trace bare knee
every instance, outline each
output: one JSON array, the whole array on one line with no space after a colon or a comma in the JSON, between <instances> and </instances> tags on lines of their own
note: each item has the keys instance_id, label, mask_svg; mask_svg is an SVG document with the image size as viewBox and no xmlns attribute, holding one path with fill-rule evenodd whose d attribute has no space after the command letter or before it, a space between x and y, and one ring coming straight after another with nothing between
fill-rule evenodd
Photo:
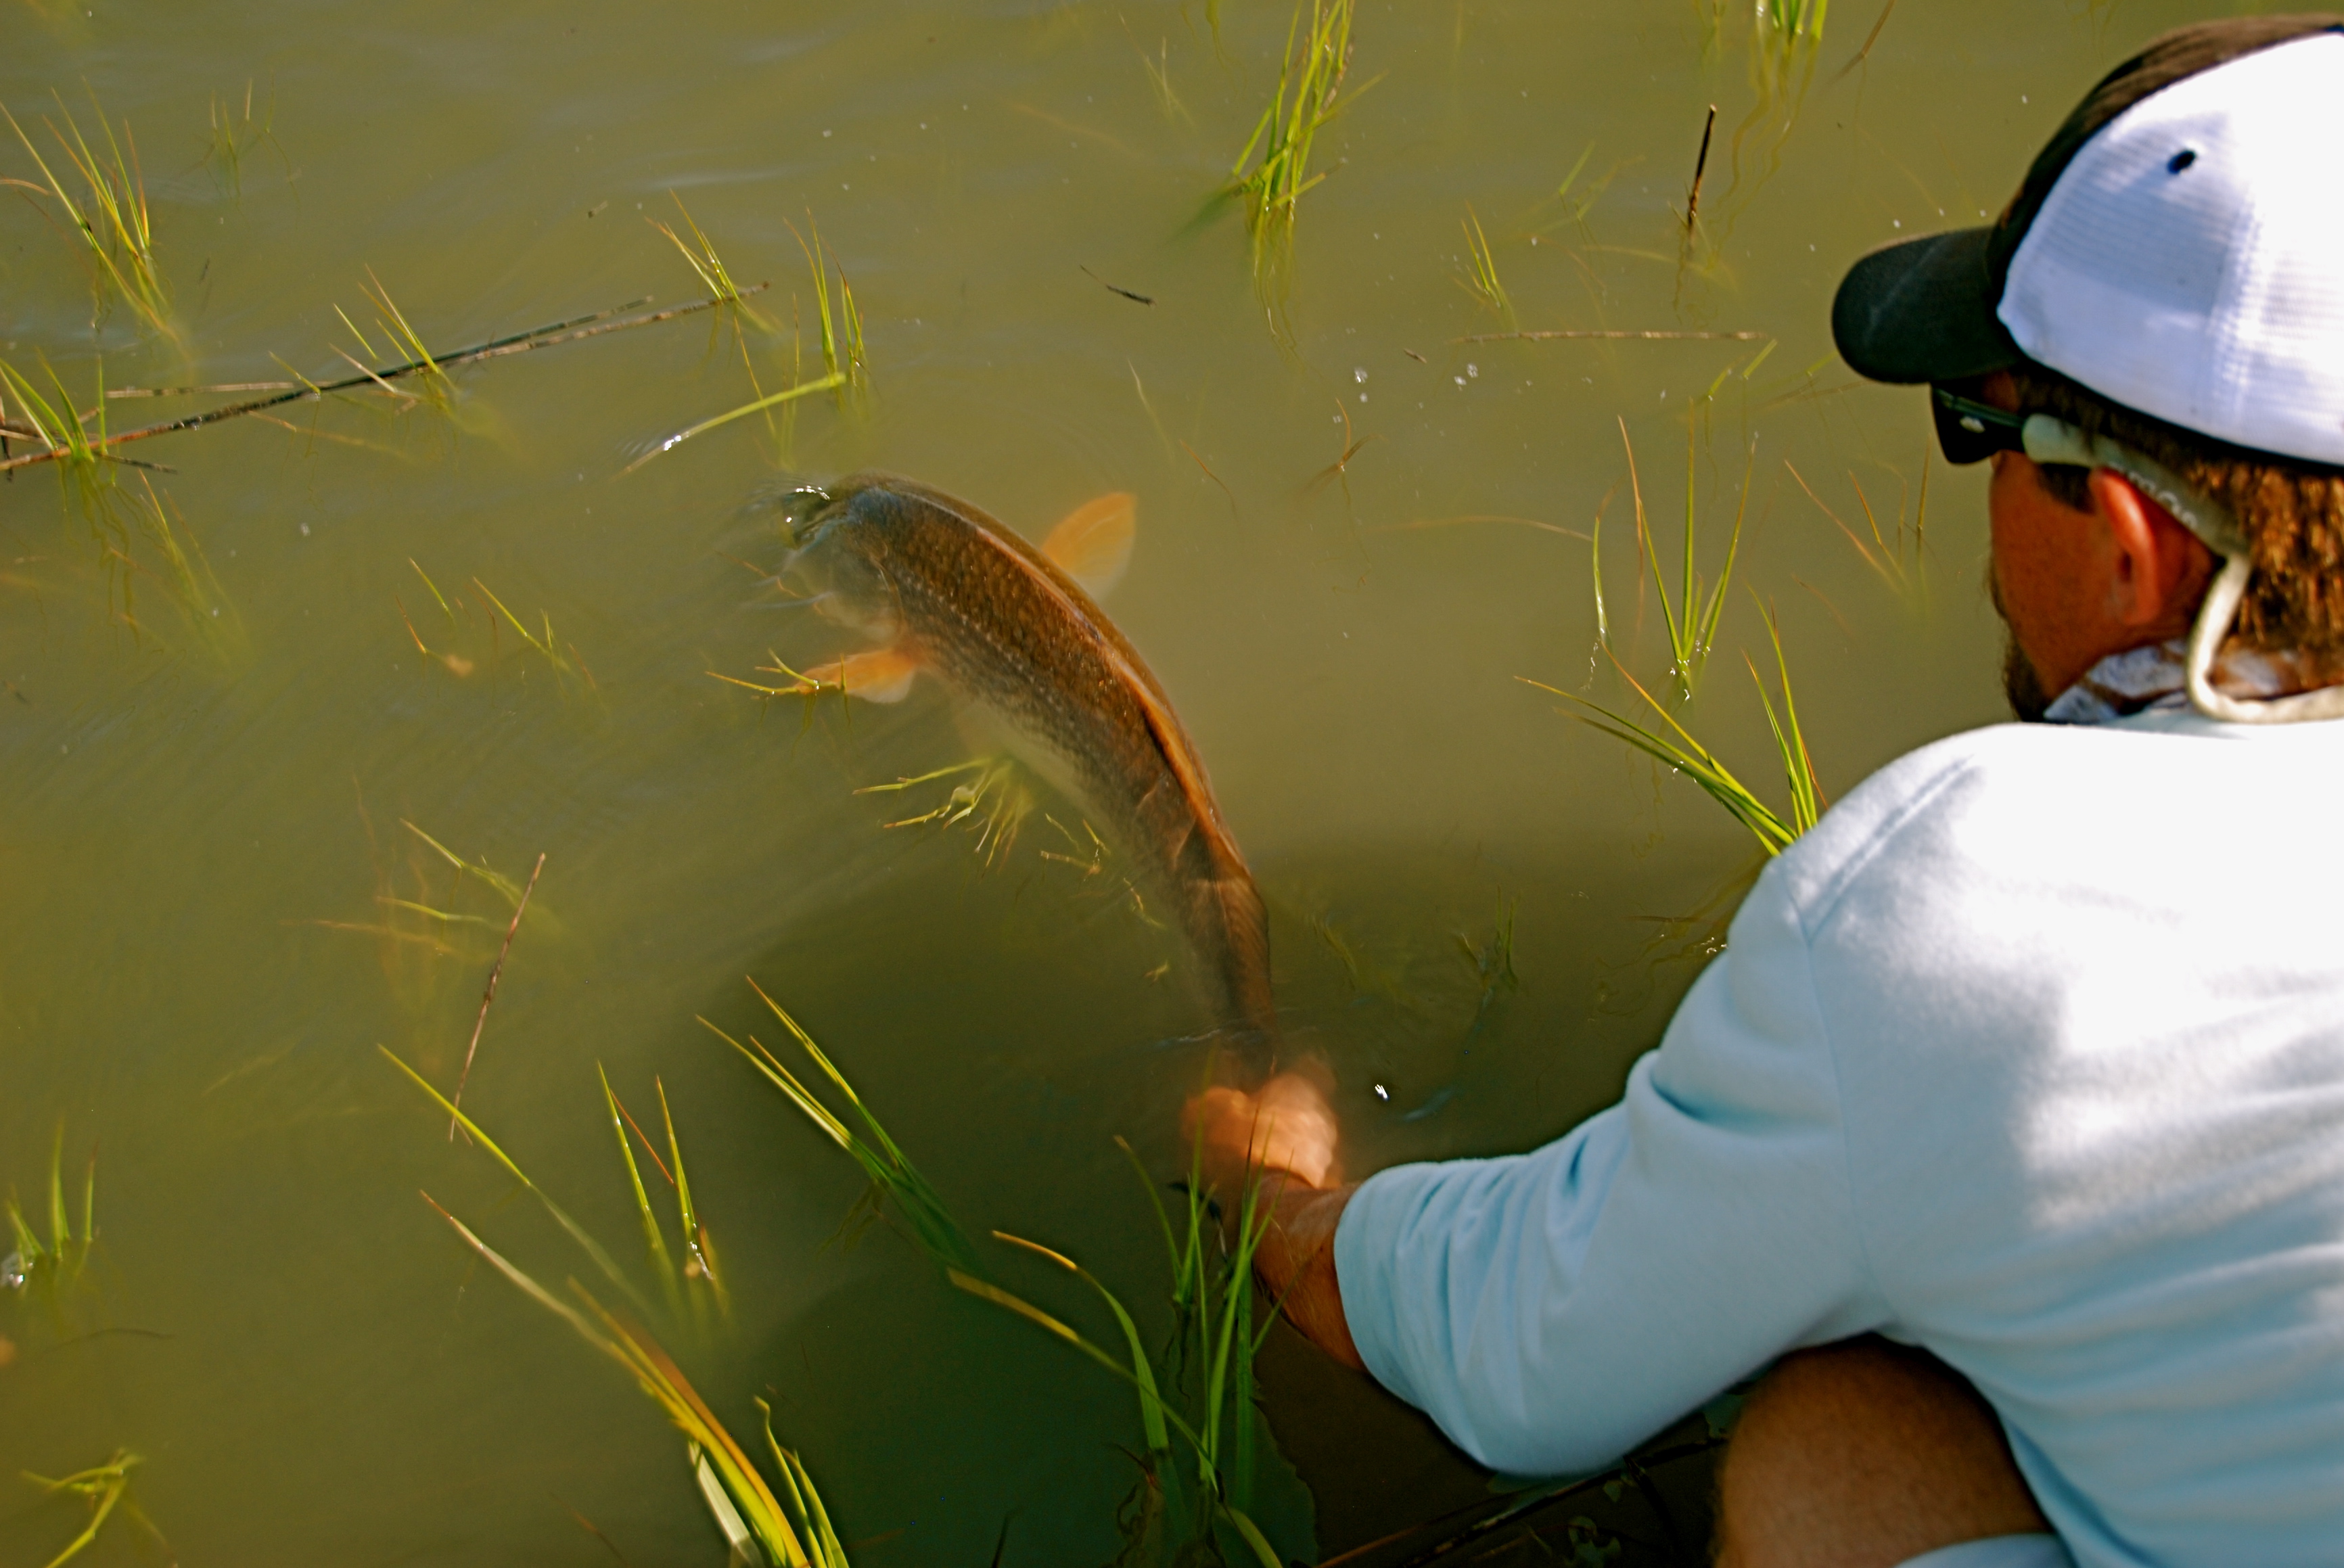
<instances>
[{"instance_id":1,"label":"bare knee","mask_svg":"<svg viewBox=\"0 0 2344 1568\"><path fill-rule=\"evenodd\" d=\"M1999 1420L1969 1383L1926 1353L1867 1337L1788 1356L1768 1373L1748 1401L1731 1441L1719 1476L1719 1568L1888 1568L1920 1553L1964 1542L2049 1529L2014 1462Z\"/></svg>"}]
</instances>

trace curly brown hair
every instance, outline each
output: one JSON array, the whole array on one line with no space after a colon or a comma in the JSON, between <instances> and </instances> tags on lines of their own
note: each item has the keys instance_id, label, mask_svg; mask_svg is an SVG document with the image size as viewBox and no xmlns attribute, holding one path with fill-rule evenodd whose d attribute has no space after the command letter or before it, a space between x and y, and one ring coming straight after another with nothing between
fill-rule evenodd
<instances>
[{"instance_id":1,"label":"curly brown hair","mask_svg":"<svg viewBox=\"0 0 2344 1568\"><path fill-rule=\"evenodd\" d=\"M2254 571L2233 632L2247 646L2269 650L2292 649L2344 661L2344 469L2233 446L2116 404L2042 366L2028 364L2012 369L2021 413L2046 412L2092 435L2103 435L2164 465L2184 482L2230 509L2253 547ZM2054 498L2076 510L2090 509L2086 470L2070 465L2047 465L2041 470L2043 484Z\"/></svg>"}]
</instances>

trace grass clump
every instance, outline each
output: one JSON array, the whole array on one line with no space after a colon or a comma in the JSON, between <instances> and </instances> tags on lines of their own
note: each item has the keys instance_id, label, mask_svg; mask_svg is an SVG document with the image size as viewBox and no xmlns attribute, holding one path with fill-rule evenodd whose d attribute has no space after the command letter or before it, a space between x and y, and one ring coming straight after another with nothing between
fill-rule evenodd
<instances>
[{"instance_id":1,"label":"grass clump","mask_svg":"<svg viewBox=\"0 0 2344 1568\"><path fill-rule=\"evenodd\" d=\"M861 1130L850 1127L752 1034L746 1047L703 1017L700 1022L737 1051L864 1169L871 1183L850 1214L845 1235L850 1239L871 1221L887 1219L891 1210L919 1249L944 1270L975 1275L982 1271L970 1239L933 1187L905 1156L844 1076L796 1020L752 979L752 988L851 1107Z\"/></svg>"},{"instance_id":2,"label":"grass clump","mask_svg":"<svg viewBox=\"0 0 2344 1568\"><path fill-rule=\"evenodd\" d=\"M1510 328L1518 325L1516 312L1498 274L1493 252L1476 214L1469 206L1467 219L1461 223L1467 244L1470 272L1459 278L1460 284L1479 302L1494 312Z\"/></svg>"},{"instance_id":3,"label":"grass clump","mask_svg":"<svg viewBox=\"0 0 2344 1568\"><path fill-rule=\"evenodd\" d=\"M1760 0L1756 12L1761 25L1777 37L1804 37L1817 42L1822 38L1830 0Z\"/></svg>"},{"instance_id":4,"label":"grass clump","mask_svg":"<svg viewBox=\"0 0 2344 1568\"><path fill-rule=\"evenodd\" d=\"M506 1259L426 1193L425 1198L475 1253L529 1297L569 1323L591 1346L630 1373L642 1390L686 1437L686 1460L716 1522L739 1562L762 1563L772 1568L846 1568L847 1558L802 1460L774 1439L766 1405L765 1433L783 1484L779 1494L672 1361L647 1331L615 1316L573 1279L568 1283L580 1306L564 1301Z\"/></svg>"},{"instance_id":5,"label":"grass clump","mask_svg":"<svg viewBox=\"0 0 2344 1568\"><path fill-rule=\"evenodd\" d=\"M1753 834L1769 856L1778 854L1815 824L1826 804L1799 721L1776 617L1771 608L1764 610L1783 704L1778 712L1754 662L1746 658L1773 734L1790 795L1788 813L1778 813L1757 795L1669 712L1666 704L1620 666L1618 672L1662 726L1650 727L1583 697L1532 680L1525 683L1577 705L1581 721L1689 777Z\"/></svg>"},{"instance_id":6,"label":"grass clump","mask_svg":"<svg viewBox=\"0 0 2344 1568\"><path fill-rule=\"evenodd\" d=\"M1656 538L1648 521L1635 457L1623 418L1619 423L1628 460L1639 550L1648 565L1663 614L1672 656L1671 676L1682 695L1690 698L1714 642L1727 590L1737 561L1750 490L1747 467L1725 557L1714 584L1706 583L1696 572L1697 497L1695 484L1695 430L1689 421L1685 517L1682 571L1677 602L1672 602L1662 572ZM1608 629L1608 614L1603 601L1598 553L1595 583L1599 625ZM1600 553L1600 518L1597 523L1595 547ZM1754 445L1749 460L1754 463Z\"/></svg>"},{"instance_id":7,"label":"grass clump","mask_svg":"<svg viewBox=\"0 0 2344 1568\"><path fill-rule=\"evenodd\" d=\"M438 360L370 268L367 269L368 284L361 292L376 311L378 331L384 335L389 352L380 352L347 312L336 306L336 313L355 336L369 359L400 359L398 374L412 378L418 392L391 385L391 370L376 370L344 350L336 351L364 378L406 410L426 405L443 414L452 412L457 389L446 368ZM320 393L328 389L313 387L311 391Z\"/></svg>"},{"instance_id":8,"label":"grass clump","mask_svg":"<svg viewBox=\"0 0 2344 1568\"><path fill-rule=\"evenodd\" d=\"M130 1470L145 1462L142 1457L126 1450L117 1450L102 1464L54 1479L25 1472L23 1478L52 1496L73 1496L83 1500L90 1513L86 1526L65 1548L48 1560L45 1568L61 1568L96 1543L106 1522L118 1510L136 1522L157 1543L168 1547L154 1525L128 1495Z\"/></svg>"},{"instance_id":9,"label":"grass clump","mask_svg":"<svg viewBox=\"0 0 2344 1568\"><path fill-rule=\"evenodd\" d=\"M56 143L60 166L70 172L70 181L45 159L23 125L3 107L0 113L40 172L40 184L14 178L0 181L53 201L78 239L91 274L94 323L104 320L111 298L117 298L158 335L176 340L168 297L155 254L154 230L135 141L126 120L119 135L92 97L102 142L93 146L60 96L57 101L62 127L44 115L42 122Z\"/></svg>"},{"instance_id":10,"label":"grass clump","mask_svg":"<svg viewBox=\"0 0 2344 1568\"><path fill-rule=\"evenodd\" d=\"M1161 1353L1151 1355L1136 1319L1111 1290L1075 1260L1040 1243L996 1230L995 1239L1077 1277L1109 1311L1125 1351L1120 1356L1105 1350L1066 1321L998 1284L979 1263L968 1236L833 1063L784 1010L752 981L753 988L853 1108L864 1131L852 1130L753 1037L747 1047L702 1020L776 1085L822 1131L862 1166L872 1184L856 1209L874 1218L892 1209L954 1286L1033 1322L1129 1385L1136 1394L1145 1452L1137 1457L1141 1473L1118 1516L1126 1543L1117 1562L1129 1565L1219 1563L1229 1558L1279 1568L1280 1560L1248 1514L1262 1431L1255 1402L1254 1362L1270 1325L1257 1322L1251 1259L1272 1220L1258 1179L1235 1196L1235 1240L1222 1242L1219 1201L1201 1179L1202 1142L1195 1152L1177 1228L1128 1144L1122 1145L1147 1193L1166 1247L1174 1329Z\"/></svg>"},{"instance_id":11,"label":"grass clump","mask_svg":"<svg viewBox=\"0 0 2344 1568\"><path fill-rule=\"evenodd\" d=\"M1266 1316L1256 1310L1252 1258L1272 1221L1261 1179L1254 1175L1234 1199L1235 1238L1223 1242L1220 1200L1202 1180L1200 1143L1191 1164L1178 1229L1130 1147L1118 1139L1147 1192L1167 1249L1173 1326L1167 1345L1152 1360L1133 1315L1108 1288L1071 1259L1034 1241L996 1231L996 1239L1077 1276L1107 1308L1124 1342L1127 1361L1108 1352L1058 1318L993 1283L955 1271L953 1284L1034 1322L1130 1385L1137 1396L1146 1452L1137 1459L1141 1473L1117 1516L1125 1542L1118 1563L1138 1564L1244 1562L1278 1568L1280 1558L1250 1516L1262 1433L1253 1364L1277 1315L1274 1301Z\"/></svg>"},{"instance_id":12,"label":"grass clump","mask_svg":"<svg viewBox=\"0 0 2344 1568\"><path fill-rule=\"evenodd\" d=\"M29 1219L16 1193L12 1189L5 1206L14 1249L0 1263L0 1290L23 1290L36 1282L50 1290L72 1286L81 1279L96 1239L95 1208L96 1151L94 1147L80 1189L81 1222L78 1233L71 1222L64 1163L65 1124L60 1119L54 1140L47 1184L45 1209L48 1234L45 1240L35 1220L42 1217L40 1208Z\"/></svg>"},{"instance_id":13,"label":"grass clump","mask_svg":"<svg viewBox=\"0 0 2344 1568\"><path fill-rule=\"evenodd\" d=\"M1351 56L1355 0L1310 0L1307 11L1298 3L1290 22L1277 88L1232 167L1228 190L1241 202L1251 243L1250 260L1257 284L1268 293L1283 282L1299 197L1327 177L1327 170L1309 170L1315 137L1366 86L1344 94Z\"/></svg>"},{"instance_id":14,"label":"grass clump","mask_svg":"<svg viewBox=\"0 0 2344 1568\"><path fill-rule=\"evenodd\" d=\"M255 87L248 78L239 115L232 98L225 103L216 92L210 98L208 116L208 143L206 160L221 192L232 198L241 198L244 162L255 147L265 143L276 151L285 164L288 183L293 178L290 162L273 132L273 99L257 121L254 110Z\"/></svg>"}]
</instances>

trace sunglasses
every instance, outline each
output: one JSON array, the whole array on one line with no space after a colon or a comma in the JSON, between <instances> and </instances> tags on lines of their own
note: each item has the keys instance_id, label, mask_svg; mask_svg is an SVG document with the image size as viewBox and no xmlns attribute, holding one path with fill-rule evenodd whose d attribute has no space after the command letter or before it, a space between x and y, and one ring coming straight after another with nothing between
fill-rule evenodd
<instances>
[{"instance_id":1,"label":"sunglasses","mask_svg":"<svg viewBox=\"0 0 2344 1568\"><path fill-rule=\"evenodd\" d=\"M2025 452L2023 431L2028 416L2006 411L1959 395L1942 386L1932 386L1932 410L1941 450L1949 464L1965 465L1982 461L2001 451Z\"/></svg>"}]
</instances>

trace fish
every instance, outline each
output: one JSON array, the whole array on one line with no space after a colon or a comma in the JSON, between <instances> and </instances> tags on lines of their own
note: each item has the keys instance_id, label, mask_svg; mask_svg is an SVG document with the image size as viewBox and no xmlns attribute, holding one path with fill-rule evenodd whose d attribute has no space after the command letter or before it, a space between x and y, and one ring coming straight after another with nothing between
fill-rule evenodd
<instances>
[{"instance_id":1,"label":"fish","mask_svg":"<svg viewBox=\"0 0 2344 1568\"><path fill-rule=\"evenodd\" d=\"M806 587L823 618L865 635L874 644L803 673L797 692L843 691L851 700L900 702L924 674L995 715L1059 765L1042 770L1084 803L1106 835L1175 911L1218 1024L1240 1046L1239 1059L1266 1071L1278 1040L1264 900L1217 804L1203 762L1156 676L1097 602L1127 568L1136 539L1136 501L1127 492L1102 496L1070 513L1038 547L973 504L910 479L869 471L786 494L780 503L793 549L783 575Z\"/></svg>"}]
</instances>

